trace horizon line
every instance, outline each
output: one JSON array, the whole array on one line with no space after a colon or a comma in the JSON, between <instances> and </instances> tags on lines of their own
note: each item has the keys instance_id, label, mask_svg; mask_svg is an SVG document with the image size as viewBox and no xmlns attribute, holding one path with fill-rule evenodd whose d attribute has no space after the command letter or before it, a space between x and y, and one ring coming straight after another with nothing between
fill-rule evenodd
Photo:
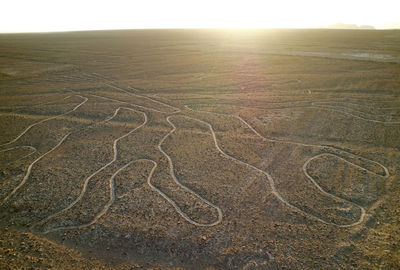
<instances>
[{"instance_id":1,"label":"horizon line","mask_svg":"<svg viewBox=\"0 0 400 270\"><path fill-rule=\"evenodd\" d=\"M391 30L400 30L400 27L396 28L373 28L369 29L359 28L338 28L326 26L319 27L186 27L188 28L182 27L148 28L116 28L92 29L78 29L66 30L34 31L14 31L6 32L0 31L0 34L41 34L62 33L83 32L106 31L142 30L359 30L366 31L370 30L374 31Z\"/></svg>"}]
</instances>

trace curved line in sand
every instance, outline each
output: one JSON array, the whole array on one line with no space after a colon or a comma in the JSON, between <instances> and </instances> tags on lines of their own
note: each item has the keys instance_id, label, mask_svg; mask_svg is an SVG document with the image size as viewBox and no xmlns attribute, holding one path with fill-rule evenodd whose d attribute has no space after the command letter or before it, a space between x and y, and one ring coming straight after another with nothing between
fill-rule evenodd
<instances>
[{"instance_id":1,"label":"curved line in sand","mask_svg":"<svg viewBox=\"0 0 400 270\"><path fill-rule=\"evenodd\" d=\"M322 145L302 143L301 142L289 141L265 137L258 132L257 130L241 117L236 115L230 114L212 112L201 110L195 110L191 108L187 105L185 105L185 109L186 108L191 111L211 114L223 116L232 117L237 119L245 125L257 135L257 136L265 141L276 142L291 144L309 147L316 147L320 148L324 150L337 151L349 156L359 158L368 162L370 162L382 168L386 175L381 175L374 172L366 169L367 171L376 175L380 177L386 178L390 176L388 169L383 164L355 154L333 146ZM359 166L353 163L351 163L355 166L365 169L365 168Z\"/></svg>"},{"instance_id":2,"label":"curved line in sand","mask_svg":"<svg viewBox=\"0 0 400 270\"><path fill-rule=\"evenodd\" d=\"M180 109L173 106L160 101L154 99L149 97L133 93L121 88L111 84L106 83L104 84L114 89L116 89L128 94L136 96L149 100L153 102L170 108L174 110L174 112L164 112L167 113L177 113L181 111Z\"/></svg>"},{"instance_id":3,"label":"curved line in sand","mask_svg":"<svg viewBox=\"0 0 400 270\"><path fill-rule=\"evenodd\" d=\"M317 106L311 106L311 108L316 108L331 111L340 113L352 116L352 117L357 118L361 120L371 122L383 124L400 124L400 121L384 121L372 119L356 115L349 112L333 108L335 106L332 106L332 108L328 108L324 106L319 106L315 105ZM363 113L364 115L367 113Z\"/></svg>"},{"instance_id":4,"label":"curved line in sand","mask_svg":"<svg viewBox=\"0 0 400 270\"><path fill-rule=\"evenodd\" d=\"M153 163L153 167L147 181L149 186L163 197L176 209L178 213L190 223L199 226L212 226L216 225L222 221L222 211L216 206L200 196L190 189L183 185L176 179L171 158L163 150L161 146L165 139L173 133L176 129L175 125L170 120L170 115L166 119L173 128L160 142L158 146L159 150L167 157L170 165L170 173L176 183L181 187L194 195L209 205L217 209L219 216L216 222L209 224L203 224L195 222L180 209L173 200L172 200L160 190L151 184L151 178L158 164L151 159L141 159L132 161L126 164L116 171L110 179L110 200L99 214L95 218L92 222L80 226L88 226L96 222L101 216L105 214L113 202L115 198L113 183L116 175L122 170L131 164L140 161L149 161ZM246 163L227 154L220 149L212 125L202 120L186 116L181 116L186 118L201 122L209 127L213 137L216 148L223 156L243 165L247 166L260 172L267 176L274 195L285 204L296 211L313 218L323 223L340 227L347 227L354 226L362 222L366 211L360 206L361 212L360 219L356 222L349 224L343 225L327 222L292 205L288 202L276 191L272 177L267 173L250 164ZM379 163L331 146L316 145L265 138L243 119L239 116L202 111L198 110L200 112L223 115L237 118L254 132L258 136L266 140L277 142L288 143L306 146L313 146L328 149L332 149L366 160L382 167L385 172L384 176L377 174L379 177L387 178L389 173L386 167ZM114 101L156 112L173 114L182 111L178 109L174 112L166 112L114 99L96 95L90 94L92 96ZM323 155L329 155L334 156L362 169L372 173L376 173L368 170L344 159L339 156L328 153L324 153L310 158L303 166L303 170L307 177L312 177L307 174L307 166L311 160ZM57 146L37 159L30 165L29 172L34 163L40 160L43 156L48 154L61 144L70 134L67 134ZM398 123L396 122L387 122L363 118L349 113L348 114L363 120L381 123ZM345 199L336 196L325 191L312 179L310 179L322 192L341 200ZM172 108L174 107L141 95L137 95ZM87 98L80 96L86 100L72 110L62 115L69 113L75 110L86 102ZM114 142L114 154L115 162L117 155L115 141ZM118 112L116 111L112 116L103 121L110 121ZM145 118L145 123L143 125L147 122L147 116L144 112L139 112L144 114ZM34 124L35 125L51 119L46 119ZM15 139L7 144L11 143L20 138L22 134ZM46 221L57 214L50 216L43 221ZM28 127L24 134L32 127ZM128 108L125 109L136 111L134 109ZM189 110L196 111L186 106ZM61 115L50 118L53 119ZM125 92L136 95L127 91ZM11 195L11 193L3 202ZM109 166L112 162L106 165ZM359 206L353 203L354 206ZM108 86L115 87L107 84Z\"/></svg>"},{"instance_id":5,"label":"curved line in sand","mask_svg":"<svg viewBox=\"0 0 400 270\"><path fill-rule=\"evenodd\" d=\"M6 149L0 150L0 154L2 152L6 152L21 148L26 148L31 150L33 151L17 159L7 163L5 164L10 164L18 161L28 157L34 154L38 150L35 147L26 145L21 145L23 146L18 146Z\"/></svg>"},{"instance_id":6,"label":"curved line in sand","mask_svg":"<svg viewBox=\"0 0 400 270\"><path fill-rule=\"evenodd\" d=\"M148 161L152 162L154 166L153 167L148 177L148 179L152 177L154 171L157 166L157 162L156 164L153 160L145 159L136 159L138 160L134 160L127 163L121 167L111 176L109 180L110 194L110 198L103 208L90 222L83 224L79 225L67 226L58 227L50 229L47 230L42 233L45 234L49 234L47 233L63 230L79 229L84 228L90 226L97 222L108 210L114 202L115 200L115 193L114 180L117 175L123 170L127 167L134 163L141 161ZM32 229L36 226L43 223L49 219L47 219L42 222L33 225L31 228ZM50 216L53 217L54 215Z\"/></svg>"},{"instance_id":7,"label":"curved line in sand","mask_svg":"<svg viewBox=\"0 0 400 270\"><path fill-rule=\"evenodd\" d=\"M354 226L360 224L364 219L366 212L365 208L357 204L342 197L337 196L324 190L315 180L308 172L307 169L308 166L311 161L322 156L329 156L337 158L349 164L359 168L365 171L369 171L368 170L350 162L336 155L328 153L323 153L314 156L310 158L304 163L302 168L303 172L310 181L324 194L335 199L343 201L355 206L361 210L361 214L359 219L358 222L348 225L345 227Z\"/></svg>"},{"instance_id":8,"label":"curved line in sand","mask_svg":"<svg viewBox=\"0 0 400 270\"><path fill-rule=\"evenodd\" d=\"M224 157L233 161L240 164L255 170L263 174L267 177L269 185L270 185L272 194L283 203L289 207L297 212L314 219L325 224L329 225L333 225L339 227L346 227L353 226L359 223L360 220L354 223L344 225L338 224L332 222L328 222L316 216L306 212L295 206L291 204L276 190L274 181L271 175L267 172L256 167L255 166L242 161L226 153L219 147L215 132L214 131L212 125L202 120L186 116L182 116L182 117L196 121L208 126L211 132L214 142L216 148Z\"/></svg>"},{"instance_id":9,"label":"curved line in sand","mask_svg":"<svg viewBox=\"0 0 400 270\"><path fill-rule=\"evenodd\" d=\"M21 108L30 107L36 107L45 105L52 104L58 101L56 101L57 100L53 101L49 101L36 104L30 105L15 105L11 107L20 107L18 108L23 107ZM68 96L61 99L64 100L69 98L72 96ZM12 112L16 113L14 112L19 109L16 108L15 110L11 111L12 114ZM5 107L8 108L10 107Z\"/></svg>"},{"instance_id":10,"label":"curved line in sand","mask_svg":"<svg viewBox=\"0 0 400 270\"><path fill-rule=\"evenodd\" d=\"M201 196L191 189L182 184L177 178L174 172L174 168L172 160L170 156L162 149L162 145L167 138L175 132L176 126L169 119L173 116L168 116L166 119L169 124L174 128L162 138L158 145L159 150L167 159L169 164L170 174L176 184L180 187L196 197L202 201L206 204L217 210L218 215L218 219L214 222L210 223L201 223L197 222L190 218L187 214L183 212L177 204L164 193L154 186L149 181L149 185L170 203L183 218L190 223L197 226L204 226L202 227L210 226L214 226L220 223L223 217L222 210L217 206Z\"/></svg>"},{"instance_id":11,"label":"curved line in sand","mask_svg":"<svg viewBox=\"0 0 400 270\"><path fill-rule=\"evenodd\" d=\"M367 169L350 162L343 158L337 155L329 153L323 153L316 155L306 160L306 162L304 163L302 168L304 173L313 183L317 188L325 194L332 197L342 200L343 200L351 204L357 205L358 207L362 208L362 207L358 205L343 198L339 197L327 192L317 183L313 177L308 174L307 168L311 161L320 157L324 156L328 156L336 158L345 162L364 171L368 172L372 172Z\"/></svg>"},{"instance_id":12,"label":"curved line in sand","mask_svg":"<svg viewBox=\"0 0 400 270\"><path fill-rule=\"evenodd\" d=\"M324 153L313 157L305 162L303 166L303 171L305 174L320 191L325 194L336 199L347 202L359 208L361 212L360 217L357 221L349 224L337 224L332 222L328 222L316 216L306 212L295 206L291 204L285 199L281 196L279 192L276 190L273 178L270 174L252 165L237 159L224 152L219 148L216 136L213 130L212 125L202 120L197 119L192 117L182 116L184 117L195 120L207 125L211 130L215 145L218 151L226 157L238 163L242 164L262 173L267 176L273 194L282 202L294 210L321 222L325 224L340 227L350 227L355 226L363 222L365 215L365 209L361 206L352 202L346 200L342 198L329 193L322 189L316 182L307 172L306 168L309 162L313 159L324 154L334 156L354 166L375 174L380 177L387 178L389 175L388 169L383 165L379 163L337 148L324 146L313 145L294 142L271 139L266 138L258 132L249 124L239 116L233 115L210 112L206 111L194 110L189 107L190 106L185 105L186 108L192 111L197 112L201 112L213 114L233 117L238 119L248 127L258 136L268 141L277 142L283 142L297 145L308 146L315 146L320 147L325 149L330 148L366 160L382 167L385 171L385 175L383 176L369 170L351 162L339 156L328 153Z\"/></svg>"},{"instance_id":13,"label":"curved line in sand","mask_svg":"<svg viewBox=\"0 0 400 270\"><path fill-rule=\"evenodd\" d=\"M19 186L16 187L1 201L0 205L4 204L12 196L25 184L31 173L32 168L34 165L36 163L42 159L44 157L55 150L56 149L64 142L71 133L69 133L66 135L60 140L58 144L48 151L39 157L30 164L22 180L18 185Z\"/></svg>"},{"instance_id":14,"label":"curved line in sand","mask_svg":"<svg viewBox=\"0 0 400 270\"><path fill-rule=\"evenodd\" d=\"M128 105L135 107L137 107L144 110L147 110L159 113L166 114L171 114L173 113L162 111L155 109L143 106L131 103L124 101L119 100L111 98L98 95L94 94L87 94L87 95L99 98L116 102Z\"/></svg>"},{"instance_id":15,"label":"curved line in sand","mask_svg":"<svg viewBox=\"0 0 400 270\"><path fill-rule=\"evenodd\" d=\"M153 109L135 104L131 104L127 102L126 103L130 105L140 107L146 109L164 113L168 114L172 114L177 113L181 111L182 110L178 108L168 104L154 99L147 96L134 93L133 93L115 85L113 81L106 78L103 75L96 73L87 74L89 73L82 73L90 77L94 77L96 79L100 79L106 82L104 84L112 88L128 94L143 98L155 103L165 106L174 110L174 112L167 112ZM138 91L139 90L133 87L129 87L132 89L136 91ZM122 102L123 101L113 100L118 102Z\"/></svg>"},{"instance_id":16,"label":"curved line in sand","mask_svg":"<svg viewBox=\"0 0 400 270\"><path fill-rule=\"evenodd\" d=\"M87 98L79 95L75 95L83 99L85 100L79 104L73 108L73 109L66 112L65 113L50 117L37 122L30 125L15 138L12 140L6 143L0 145L1 146L9 145L10 144L15 142L20 138L33 127L37 125L45 122L59 117L64 116L74 111L87 102L88 100ZM72 96L67 97L68 98Z\"/></svg>"},{"instance_id":17,"label":"curved line in sand","mask_svg":"<svg viewBox=\"0 0 400 270\"><path fill-rule=\"evenodd\" d=\"M343 114L349 115L355 118L357 118L364 121L377 123L384 124L400 124L400 121L385 121L377 120L360 116L351 113L347 111L340 110L340 106L339 109L334 109L339 107L335 106L331 106L311 105L291 106L276 108L265 108L255 107L243 106L231 104L205 104L207 103L201 104L202 103L198 104L191 104L191 106L199 106L197 105L204 106L208 105L213 106L221 106L236 107L252 109L261 110L268 110L266 109L275 110L289 109L296 108L303 108L320 109L328 111L331 111ZM374 115L366 113L349 108L349 109L360 113L361 114L367 115L374 116ZM297 103L299 102L285 102L285 104ZM197 110L196 111L206 112L208 111ZM185 105L186 108L189 105ZM310 102L304 102L307 103L312 103ZM346 107L341 107L344 108ZM228 115L230 114L225 114Z\"/></svg>"},{"instance_id":18,"label":"curved line in sand","mask_svg":"<svg viewBox=\"0 0 400 270\"><path fill-rule=\"evenodd\" d=\"M118 157L118 152L117 145L120 140L126 137L138 129L144 126L148 122L148 118L146 114L140 111L135 110L131 108L124 107L120 107L115 110L114 114L103 121L103 122L111 121L118 113L122 109L124 109L140 113L144 116L144 122L138 126L127 133L119 137L113 141L113 156L112 160L97 170L85 179L82 189L78 197L70 204L66 207L59 211L49 216L35 224L30 228L34 228L38 225L43 224L52 218L65 212L70 209L80 201L83 197L86 192L88 184L91 178L92 178L99 173L105 169L116 161Z\"/></svg>"}]
</instances>

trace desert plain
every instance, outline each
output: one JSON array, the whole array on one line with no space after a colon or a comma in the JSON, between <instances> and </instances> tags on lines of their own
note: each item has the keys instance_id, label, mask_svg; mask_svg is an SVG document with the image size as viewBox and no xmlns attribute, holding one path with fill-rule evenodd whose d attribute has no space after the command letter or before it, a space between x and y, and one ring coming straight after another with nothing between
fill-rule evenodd
<instances>
[{"instance_id":1,"label":"desert plain","mask_svg":"<svg viewBox=\"0 0 400 270\"><path fill-rule=\"evenodd\" d=\"M354 269L400 269L400 64L400 30L229 30L130 30L0 35L0 269Z\"/></svg>"}]
</instances>

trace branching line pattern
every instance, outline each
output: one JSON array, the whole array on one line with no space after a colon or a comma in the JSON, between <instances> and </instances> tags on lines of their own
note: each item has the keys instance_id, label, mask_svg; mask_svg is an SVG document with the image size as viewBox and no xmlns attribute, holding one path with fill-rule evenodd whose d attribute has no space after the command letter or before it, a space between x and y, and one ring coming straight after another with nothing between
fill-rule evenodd
<instances>
[{"instance_id":1,"label":"branching line pattern","mask_svg":"<svg viewBox=\"0 0 400 270\"><path fill-rule=\"evenodd\" d=\"M85 95L123 104L137 108L138 110L128 107L118 107L111 116L102 121L95 124L105 123L115 118L122 109L142 114L144 120L141 124L113 141L113 155L111 160L83 180L82 188L77 198L64 208L50 215L33 225L31 229L35 231L37 227L42 226L76 206L83 198L86 193L91 179L118 161L118 143L124 138L130 135L148 123L148 116L143 110L167 115L165 119L172 128L159 142L157 146L158 150L168 161L169 174L177 186L195 197L207 205L216 210L217 218L213 222L207 223L197 222L181 209L178 204L159 188L152 183L152 177L159 164L155 161L147 158L142 158L129 161L117 169L108 180L109 190L109 199L100 211L88 223L69 226L52 227L41 232L45 234L61 230L69 230L83 228L92 225L105 215L115 200L115 191L114 182L119 173L130 166L139 162L150 162L152 166L146 182L150 188L167 201L184 220L193 225L204 227L216 226L223 221L223 213L221 208L181 183L175 174L173 160L163 148L165 142L177 129L172 119L182 118L197 122L208 127L216 150L225 158L235 163L239 164L264 175L271 189L271 193L282 203L294 211L324 224L339 227L349 227L358 225L363 222L366 214L365 208L355 203L328 192L322 188L308 172L307 168L312 161L325 156L336 158L366 172L374 174L384 179L389 177L389 170L383 165L377 162L336 147L283 140L265 137L254 127L240 116L233 114L221 113L202 110L195 110L190 106L200 106L204 104L185 105L186 112L171 105L141 94L134 93L118 86L112 81L97 73L90 74L84 73L91 81L101 79L106 86L132 96L144 99L172 110L171 111L152 108L145 106L96 94L87 94ZM360 215L357 221L346 224L340 224L329 221L308 212L294 205L281 195L277 189L273 178L270 173L251 164L243 161L227 153L220 147L214 127L209 122L185 115L188 111L193 113L208 114L232 118L236 119L253 132L256 136L264 141L282 143L310 147L316 147L326 151L307 159L302 167L303 173L321 193L332 198L352 205L360 210ZM374 115L350 108L331 105L337 102L322 101L299 106L307 108L316 108L343 113L360 120L383 124L398 124L400 121L384 121L368 118ZM29 166L21 182L1 201L0 205L9 200L27 181L31 174L32 167L44 157L57 149L73 132L69 132L51 149L34 160ZM47 118L30 125L12 140L0 146L4 146L14 143L35 126L58 117L64 116L76 110L89 100L86 96L75 94L84 100L67 112ZM381 168L384 174L378 173L348 160L358 159ZM33 151L17 160L23 159L33 154L37 151L35 147L29 146L18 146L0 150L0 152L12 151L21 148L26 148ZM212 106L234 106L236 105L215 104ZM362 107L363 105L354 103L353 106ZM130 87L133 91L140 92L136 88Z\"/></svg>"}]
</instances>

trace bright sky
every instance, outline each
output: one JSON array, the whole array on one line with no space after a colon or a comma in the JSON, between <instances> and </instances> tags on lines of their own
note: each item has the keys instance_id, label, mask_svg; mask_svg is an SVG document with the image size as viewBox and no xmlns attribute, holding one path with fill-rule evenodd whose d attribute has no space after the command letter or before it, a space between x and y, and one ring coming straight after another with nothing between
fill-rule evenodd
<instances>
[{"instance_id":1,"label":"bright sky","mask_svg":"<svg viewBox=\"0 0 400 270\"><path fill-rule=\"evenodd\" d=\"M0 0L0 32L68 31L73 30L142 28L242 28L296 28L326 26L339 22L348 24L369 25L383 28L385 24L400 23L400 0L245 0L241 1L229 0L106 0Z\"/></svg>"}]
</instances>

